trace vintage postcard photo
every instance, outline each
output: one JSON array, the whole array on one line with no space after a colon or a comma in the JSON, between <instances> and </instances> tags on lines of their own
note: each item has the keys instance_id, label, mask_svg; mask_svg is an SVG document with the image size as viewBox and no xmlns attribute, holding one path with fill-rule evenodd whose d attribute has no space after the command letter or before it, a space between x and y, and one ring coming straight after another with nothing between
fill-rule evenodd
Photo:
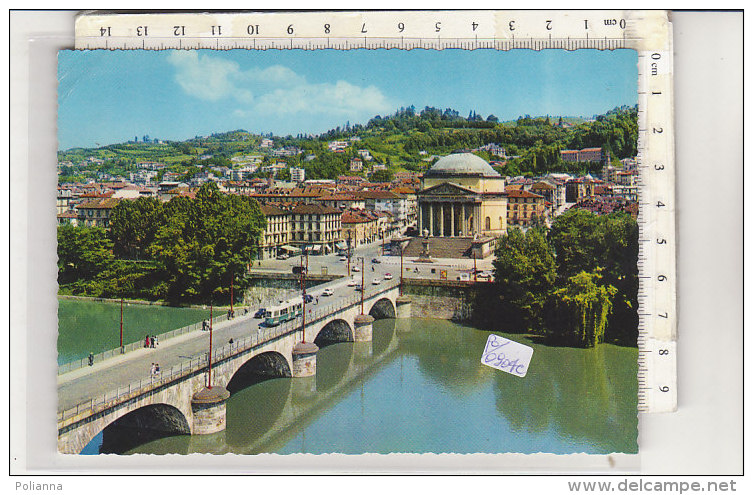
<instances>
[{"instance_id":1,"label":"vintage postcard photo","mask_svg":"<svg viewBox=\"0 0 753 495\"><path fill-rule=\"evenodd\" d=\"M57 246L58 261L57 451L67 454L221 454L510 453L638 453L638 55L636 50L358 50L126 50L61 51L58 56Z\"/></svg>"}]
</instances>

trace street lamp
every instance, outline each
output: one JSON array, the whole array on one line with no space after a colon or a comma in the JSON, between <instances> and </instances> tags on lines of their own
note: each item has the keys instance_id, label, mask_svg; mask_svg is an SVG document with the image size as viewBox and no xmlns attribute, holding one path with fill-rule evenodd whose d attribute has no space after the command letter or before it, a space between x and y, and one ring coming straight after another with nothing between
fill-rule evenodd
<instances>
[{"instance_id":1,"label":"street lamp","mask_svg":"<svg viewBox=\"0 0 753 495\"><path fill-rule=\"evenodd\" d=\"M361 293L361 314L365 314L363 312L364 303L365 283L365 269L364 262L365 258L363 257L358 257L361 261L361 272L362 276Z\"/></svg>"},{"instance_id":2,"label":"street lamp","mask_svg":"<svg viewBox=\"0 0 753 495\"><path fill-rule=\"evenodd\" d=\"M400 274L399 295L402 296L403 294L403 275L404 271L403 264L403 247L402 242L399 243L400 255Z\"/></svg>"}]
</instances>

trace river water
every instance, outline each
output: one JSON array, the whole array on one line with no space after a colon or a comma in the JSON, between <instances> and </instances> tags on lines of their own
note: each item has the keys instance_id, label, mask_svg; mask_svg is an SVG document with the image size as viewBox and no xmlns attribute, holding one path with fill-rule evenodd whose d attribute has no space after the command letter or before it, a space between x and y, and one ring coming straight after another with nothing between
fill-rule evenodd
<instances>
[{"instance_id":1,"label":"river water","mask_svg":"<svg viewBox=\"0 0 753 495\"><path fill-rule=\"evenodd\" d=\"M95 354L118 348L120 340L120 303L77 300L60 298L58 302L58 364L62 364L86 357L90 352ZM209 309L183 308L125 303L123 307L123 339L124 345L143 340L146 334L156 335L201 321L209 316Z\"/></svg>"},{"instance_id":2,"label":"river water","mask_svg":"<svg viewBox=\"0 0 753 495\"><path fill-rule=\"evenodd\" d=\"M522 378L482 365L480 359L489 332L443 320L415 319L375 321L372 343L339 343L319 349L315 379L276 378L258 382L234 393L227 402L227 430L208 436L177 436L136 440L137 445L104 441L101 433L82 453L116 452L129 454L208 453L343 453L347 454L400 452L471 453L577 453L637 452L637 349L603 344L593 349L550 347L525 336L499 334L535 348L527 376Z\"/></svg>"}]
</instances>

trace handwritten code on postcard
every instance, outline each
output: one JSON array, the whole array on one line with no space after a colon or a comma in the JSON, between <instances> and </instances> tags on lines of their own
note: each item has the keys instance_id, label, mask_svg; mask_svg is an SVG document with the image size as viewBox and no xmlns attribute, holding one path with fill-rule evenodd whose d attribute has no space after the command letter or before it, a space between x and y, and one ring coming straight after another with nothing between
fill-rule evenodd
<instances>
[{"instance_id":1,"label":"handwritten code on postcard","mask_svg":"<svg viewBox=\"0 0 753 495\"><path fill-rule=\"evenodd\" d=\"M533 348L499 336L490 334L481 358L481 362L486 365L506 372L516 376L523 377L526 375L533 353Z\"/></svg>"}]
</instances>

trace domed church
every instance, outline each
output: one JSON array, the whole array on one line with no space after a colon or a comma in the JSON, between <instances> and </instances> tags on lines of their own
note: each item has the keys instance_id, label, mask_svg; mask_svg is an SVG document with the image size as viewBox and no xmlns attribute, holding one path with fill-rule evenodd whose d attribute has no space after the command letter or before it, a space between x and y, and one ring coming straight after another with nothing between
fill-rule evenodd
<instances>
[{"instance_id":1,"label":"domed church","mask_svg":"<svg viewBox=\"0 0 753 495\"><path fill-rule=\"evenodd\" d=\"M423 176L421 183L421 189L417 194L419 211L418 220L419 235L431 237L460 238L499 237L506 233L507 225L507 201L504 178L483 159L465 150L459 150L439 159Z\"/></svg>"}]
</instances>

